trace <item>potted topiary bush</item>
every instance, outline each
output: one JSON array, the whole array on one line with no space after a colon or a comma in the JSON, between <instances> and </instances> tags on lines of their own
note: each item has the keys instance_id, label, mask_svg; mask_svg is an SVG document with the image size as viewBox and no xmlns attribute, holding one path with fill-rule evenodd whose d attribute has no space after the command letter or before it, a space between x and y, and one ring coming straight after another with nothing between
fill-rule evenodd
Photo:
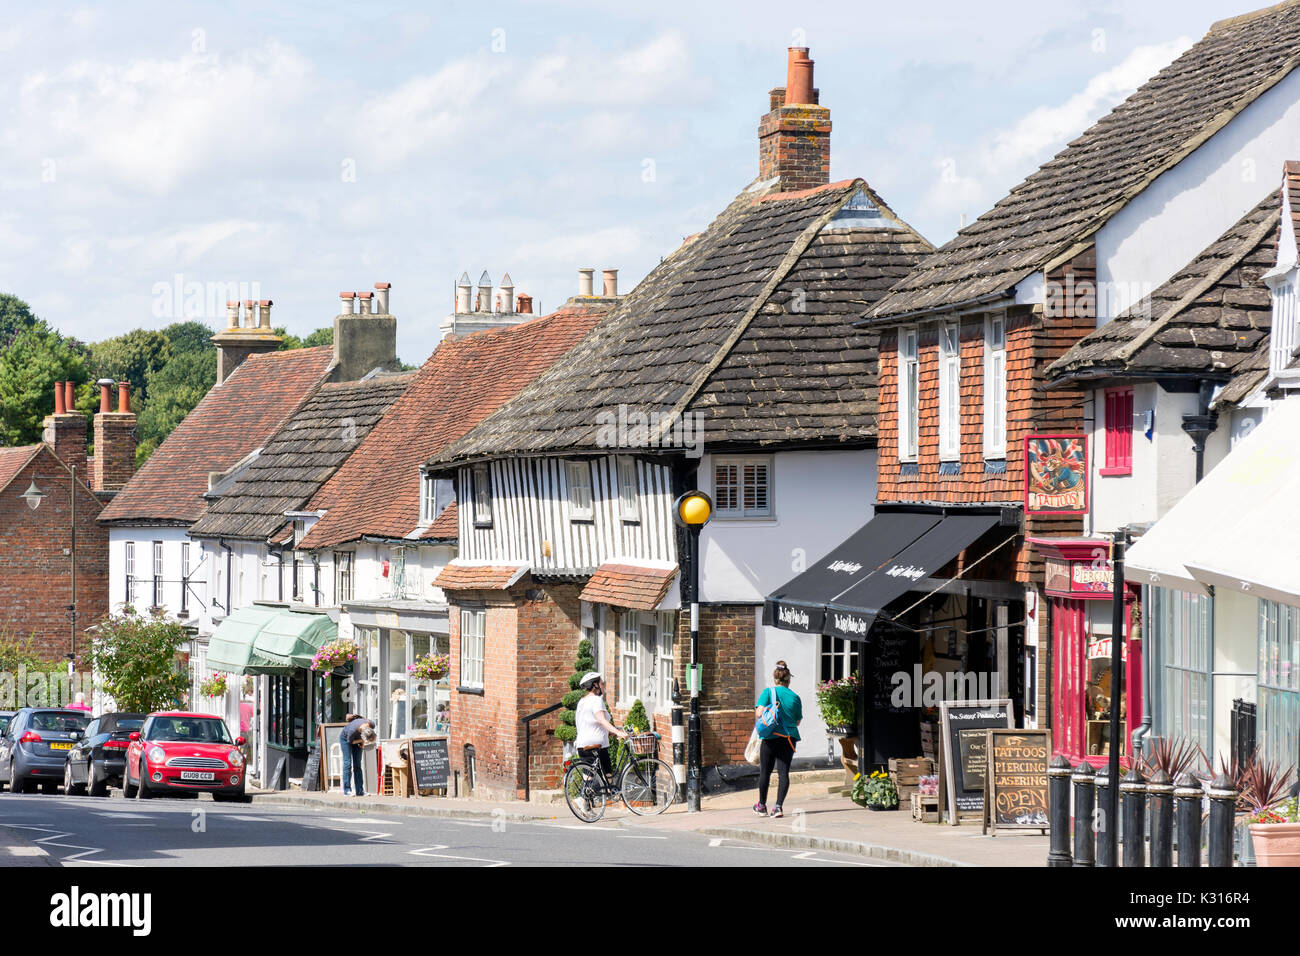
<instances>
[{"instance_id":1,"label":"potted topiary bush","mask_svg":"<svg viewBox=\"0 0 1300 956\"><path fill-rule=\"evenodd\" d=\"M576 716L575 711L578 703L585 693L579 686L582 676L596 668L591 642L583 638L579 643L573 672L568 679L569 691L561 698L562 708L559 713L559 723L553 735L564 744L564 756L567 760L574 752L577 733L575 720Z\"/></svg>"}]
</instances>

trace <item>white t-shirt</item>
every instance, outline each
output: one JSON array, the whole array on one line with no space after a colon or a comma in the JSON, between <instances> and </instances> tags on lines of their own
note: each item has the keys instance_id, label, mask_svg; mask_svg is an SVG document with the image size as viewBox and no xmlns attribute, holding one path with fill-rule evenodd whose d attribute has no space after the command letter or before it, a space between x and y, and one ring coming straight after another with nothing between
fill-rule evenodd
<instances>
[{"instance_id":1,"label":"white t-shirt","mask_svg":"<svg viewBox=\"0 0 1300 956\"><path fill-rule=\"evenodd\" d=\"M589 693L580 699L575 711L575 722L577 734L575 743L578 748L597 746L609 747L609 733L596 721L596 714L603 712L609 720L609 714L602 697Z\"/></svg>"}]
</instances>

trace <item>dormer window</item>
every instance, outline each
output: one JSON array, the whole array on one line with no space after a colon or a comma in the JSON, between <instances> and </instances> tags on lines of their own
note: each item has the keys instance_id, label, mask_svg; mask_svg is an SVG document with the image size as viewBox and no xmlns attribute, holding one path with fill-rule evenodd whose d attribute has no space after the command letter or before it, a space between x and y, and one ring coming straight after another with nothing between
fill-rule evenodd
<instances>
[{"instance_id":1,"label":"dormer window","mask_svg":"<svg viewBox=\"0 0 1300 956\"><path fill-rule=\"evenodd\" d=\"M490 527L493 521L492 510L492 497L489 466L484 464L474 466L471 474L472 478L472 493L474 508L474 522L477 527Z\"/></svg>"},{"instance_id":2,"label":"dormer window","mask_svg":"<svg viewBox=\"0 0 1300 956\"><path fill-rule=\"evenodd\" d=\"M1300 317L1297 310L1295 272L1287 280L1274 286L1272 290L1273 312L1271 326L1270 359L1270 374L1277 375L1288 367L1294 359L1294 353L1300 337Z\"/></svg>"},{"instance_id":3,"label":"dormer window","mask_svg":"<svg viewBox=\"0 0 1300 956\"><path fill-rule=\"evenodd\" d=\"M591 466L589 462L583 461L565 462L570 516L571 520L582 520L589 521L594 519L594 507Z\"/></svg>"},{"instance_id":4,"label":"dormer window","mask_svg":"<svg viewBox=\"0 0 1300 956\"><path fill-rule=\"evenodd\" d=\"M438 513L436 488L437 482L431 474L421 473L421 493L420 526L429 526L436 518Z\"/></svg>"}]
</instances>

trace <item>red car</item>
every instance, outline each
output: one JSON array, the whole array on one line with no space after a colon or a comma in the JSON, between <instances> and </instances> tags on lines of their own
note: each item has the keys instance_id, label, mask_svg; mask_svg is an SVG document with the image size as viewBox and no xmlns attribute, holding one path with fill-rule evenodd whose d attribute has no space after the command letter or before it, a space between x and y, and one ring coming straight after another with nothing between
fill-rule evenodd
<instances>
[{"instance_id":1,"label":"red car","mask_svg":"<svg viewBox=\"0 0 1300 956\"><path fill-rule=\"evenodd\" d=\"M224 721L217 716L182 712L161 712L149 714L139 732L130 733L123 782L124 796L145 799L163 792L211 792L215 800L243 801L245 797L245 760L241 748L245 741L244 737L232 738Z\"/></svg>"}]
</instances>

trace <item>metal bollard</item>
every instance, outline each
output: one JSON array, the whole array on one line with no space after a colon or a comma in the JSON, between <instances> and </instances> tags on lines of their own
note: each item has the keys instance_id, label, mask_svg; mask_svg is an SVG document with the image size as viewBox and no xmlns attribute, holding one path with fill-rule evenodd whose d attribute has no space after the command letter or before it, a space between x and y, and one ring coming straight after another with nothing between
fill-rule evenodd
<instances>
[{"instance_id":1,"label":"metal bollard","mask_svg":"<svg viewBox=\"0 0 1300 956\"><path fill-rule=\"evenodd\" d=\"M1208 844L1209 867L1227 868L1233 866L1233 839L1235 819L1235 807L1238 794L1231 779L1223 774L1213 780L1208 791L1210 802Z\"/></svg>"},{"instance_id":2,"label":"metal bollard","mask_svg":"<svg viewBox=\"0 0 1300 956\"><path fill-rule=\"evenodd\" d=\"M1124 867L1140 868L1146 866L1145 826L1146 780L1135 765L1123 778L1120 783L1121 809L1123 824L1121 832L1123 840L1122 853Z\"/></svg>"},{"instance_id":3,"label":"metal bollard","mask_svg":"<svg viewBox=\"0 0 1300 956\"><path fill-rule=\"evenodd\" d=\"M1174 787L1166 771L1158 769L1147 785L1151 831L1150 867L1173 867L1173 801Z\"/></svg>"},{"instance_id":4,"label":"metal bollard","mask_svg":"<svg viewBox=\"0 0 1300 956\"><path fill-rule=\"evenodd\" d=\"M1094 867L1096 863L1095 804L1096 797L1095 771L1089 762L1084 761L1074 771L1071 778L1074 790L1074 867Z\"/></svg>"},{"instance_id":5,"label":"metal bollard","mask_svg":"<svg viewBox=\"0 0 1300 956\"><path fill-rule=\"evenodd\" d=\"M1178 836L1178 867L1200 867L1202 852L1202 804L1204 793L1201 783L1190 773L1185 771L1177 777L1174 798Z\"/></svg>"},{"instance_id":6,"label":"metal bollard","mask_svg":"<svg viewBox=\"0 0 1300 956\"><path fill-rule=\"evenodd\" d=\"M1071 865L1070 838L1070 781L1072 769L1067 758L1059 754L1051 763L1048 770L1050 845L1048 860L1048 867L1067 867Z\"/></svg>"},{"instance_id":7,"label":"metal bollard","mask_svg":"<svg viewBox=\"0 0 1300 956\"><path fill-rule=\"evenodd\" d=\"M1106 868L1118 866L1119 861L1113 857L1111 842L1109 836L1112 827L1118 826L1118 821L1110 821L1108 812L1110 787L1109 772L1107 766L1097 769L1095 793L1097 826L1095 828L1095 836L1097 845L1096 866Z\"/></svg>"}]
</instances>

